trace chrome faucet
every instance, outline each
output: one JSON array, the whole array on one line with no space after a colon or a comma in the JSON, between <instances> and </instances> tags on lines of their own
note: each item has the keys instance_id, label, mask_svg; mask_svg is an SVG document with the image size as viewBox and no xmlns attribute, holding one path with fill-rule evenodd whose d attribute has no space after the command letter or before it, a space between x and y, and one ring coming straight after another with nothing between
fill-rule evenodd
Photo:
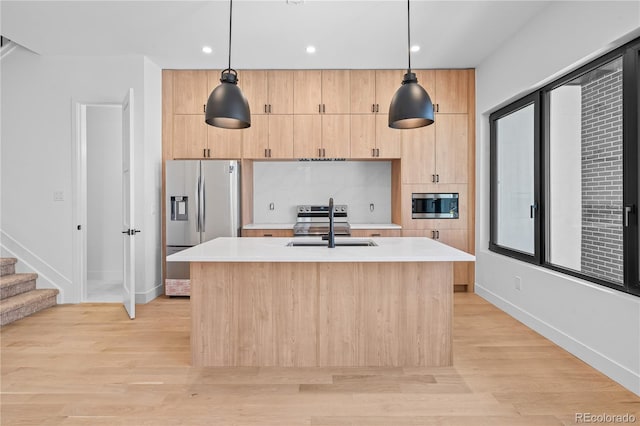
<instances>
[{"instance_id":1,"label":"chrome faucet","mask_svg":"<svg viewBox=\"0 0 640 426\"><path fill-rule=\"evenodd\" d=\"M328 248L335 248L335 244L334 221L334 205L333 198L329 198L329 223L328 244Z\"/></svg>"}]
</instances>

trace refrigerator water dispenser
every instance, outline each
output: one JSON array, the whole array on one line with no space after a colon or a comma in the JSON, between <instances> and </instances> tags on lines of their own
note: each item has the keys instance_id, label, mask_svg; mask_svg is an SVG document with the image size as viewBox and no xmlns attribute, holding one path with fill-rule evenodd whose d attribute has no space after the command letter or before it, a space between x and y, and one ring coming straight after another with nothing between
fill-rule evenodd
<instances>
[{"instance_id":1,"label":"refrigerator water dispenser","mask_svg":"<svg viewBox=\"0 0 640 426\"><path fill-rule=\"evenodd\" d=\"M188 196L170 196L171 208L171 221L188 221Z\"/></svg>"}]
</instances>

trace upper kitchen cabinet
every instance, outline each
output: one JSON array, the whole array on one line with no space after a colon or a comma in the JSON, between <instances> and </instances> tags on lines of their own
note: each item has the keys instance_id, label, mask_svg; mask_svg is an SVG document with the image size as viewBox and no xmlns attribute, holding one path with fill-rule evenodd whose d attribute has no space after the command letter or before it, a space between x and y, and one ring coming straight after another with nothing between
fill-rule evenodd
<instances>
[{"instance_id":1,"label":"upper kitchen cabinet","mask_svg":"<svg viewBox=\"0 0 640 426\"><path fill-rule=\"evenodd\" d=\"M247 129L227 129L206 125L207 129L207 158L226 159L240 159L242 156L242 134Z\"/></svg>"},{"instance_id":2,"label":"upper kitchen cabinet","mask_svg":"<svg viewBox=\"0 0 640 426\"><path fill-rule=\"evenodd\" d=\"M210 91L209 92L208 76L209 72L204 70L184 70L173 73L173 114L204 114L204 112Z\"/></svg>"},{"instance_id":3,"label":"upper kitchen cabinet","mask_svg":"<svg viewBox=\"0 0 640 426\"><path fill-rule=\"evenodd\" d=\"M434 104L435 112L440 114L457 113L468 113L469 77L471 70L435 70L435 90L431 100ZM433 93L423 85L430 95Z\"/></svg>"},{"instance_id":4,"label":"upper kitchen cabinet","mask_svg":"<svg viewBox=\"0 0 640 426\"><path fill-rule=\"evenodd\" d=\"M350 158L350 116L346 114L328 114L324 115L312 114L294 115L294 158Z\"/></svg>"},{"instance_id":5,"label":"upper kitchen cabinet","mask_svg":"<svg viewBox=\"0 0 640 426\"><path fill-rule=\"evenodd\" d=\"M257 115L252 117L252 123L251 127L240 131L242 140L242 153L244 158L251 159L289 159L293 158L293 115Z\"/></svg>"},{"instance_id":6,"label":"upper kitchen cabinet","mask_svg":"<svg viewBox=\"0 0 640 426\"><path fill-rule=\"evenodd\" d=\"M433 125L416 129L402 130L402 183L468 183L468 152L469 148L468 127L468 114L442 114L437 116Z\"/></svg>"},{"instance_id":7,"label":"upper kitchen cabinet","mask_svg":"<svg viewBox=\"0 0 640 426\"><path fill-rule=\"evenodd\" d=\"M293 71L283 70L245 70L243 71L238 71L239 85L248 101L252 115L277 114L293 114Z\"/></svg>"},{"instance_id":8,"label":"upper kitchen cabinet","mask_svg":"<svg viewBox=\"0 0 640 426\"><path fill-rule=\"evenodd\" d=\"M402 153L401 144L401 140L402 132L396 129L392 129L388 127L388 116L380 114L351 114L351 136L350 140L351 154L351 158L374 158L387 159L400 158Z\"/></svg>"},{"instance_id":9,"label":"upper kitchen cabinet","mask_svg":"<svg viewBox=\"0 0 640 426\"><path fill-rule=\"evenodd\" d=\"M353 114L369 114L374 113L387 114L391 100L395 92L401 85L403 73L399 70L350 70L350 112Z\"/></svg>"},{"instance_id":10,"label":"upper kitchen cabinet","mask_svg":"<svg viewBox=\"0 0 640 426\"><path fill-rule=\"evenodd\" d=\"M182 114L173 116L172 159L183 159L206 158L208 146L207 141L207 127L211 127L206 124L204 120L204 114L190 115Z\"/></svg>"},{"instance_id":11,"label":"upper kitchen cabinet","mask_svg":"<svg viewBox=\"0 0 640 426\"><path fill-rule=\"evenodd\" d=\"M294 105L293 109L295 114L348 114L350 111L350 72L346 70L299 70L293 72L293 89Z\"/></svg>"}]
</instances>

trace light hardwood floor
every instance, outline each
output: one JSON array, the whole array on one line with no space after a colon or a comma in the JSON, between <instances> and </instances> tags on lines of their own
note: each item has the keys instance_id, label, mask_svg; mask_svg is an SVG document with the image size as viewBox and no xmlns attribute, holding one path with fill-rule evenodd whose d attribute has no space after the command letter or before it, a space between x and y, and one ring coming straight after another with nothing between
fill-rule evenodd
<instances>
[{"instance_id":1,"label":"light hardwood floor","mask_svg":"<svg viewBox=\"0 0 640 426\"><path fill-rule=\"evenodd\" d=\"M59 305L1 329L1 425L312 425L316 426L445 425L537 425L574 424L575 413L610 414L633 414L640 425L640 398L473 294L456 293L454 323L454 366L442 368L268 368L190 368L189 337L189 299L159 298L148 304L137 306L137 320L128 320L121 306L109 304Z\"/></svg>"}]
</instances>

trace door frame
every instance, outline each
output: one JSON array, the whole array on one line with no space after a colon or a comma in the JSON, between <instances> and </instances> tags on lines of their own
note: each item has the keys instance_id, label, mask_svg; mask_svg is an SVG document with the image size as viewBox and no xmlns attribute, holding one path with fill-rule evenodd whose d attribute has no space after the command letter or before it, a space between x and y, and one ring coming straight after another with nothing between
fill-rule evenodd
<instances>
[{"instance_id":1,"label":"door frame","mask_svg":"<svg viewBox=\"0 0 640 426\"><path fill-rule=\"evenodd\" d=\"M74 293L71 303L82 303L87 301L87 235L86 231L87 217L87 128L86 113L87 107L112 107L122 109L122 104L114 102L95 102L72 99L72 205L72 230L73 234L72 243L72 278Z\"/></svg>"}]
</instances>

